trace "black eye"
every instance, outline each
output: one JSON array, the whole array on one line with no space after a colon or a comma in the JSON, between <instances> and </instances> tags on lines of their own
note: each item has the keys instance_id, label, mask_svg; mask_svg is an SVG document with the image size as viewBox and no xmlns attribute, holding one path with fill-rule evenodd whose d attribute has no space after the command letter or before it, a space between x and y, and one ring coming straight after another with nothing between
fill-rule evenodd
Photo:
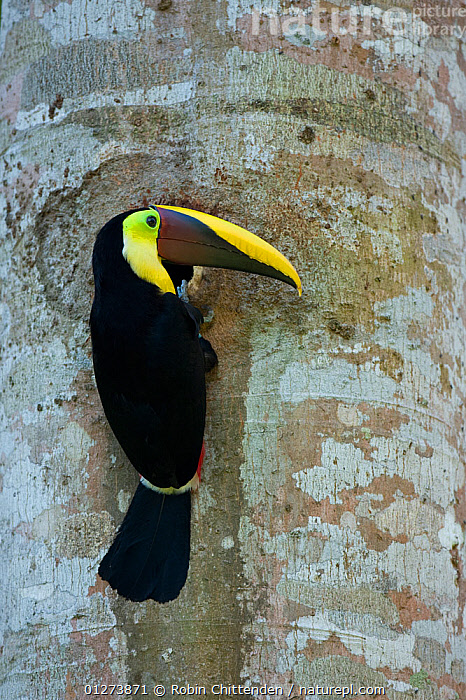
<instances>
[{"instance_id":1,"label":"black eye","mask_svg":"<svg viewBox=\"0 0 466 700\"><path fill-rule=\"evenodd\" d=\"M146 218L146 223L149 227L154 228L156 228L157 224L157 219L156 217L151 215Z\"/></svg>"}]
</instances>

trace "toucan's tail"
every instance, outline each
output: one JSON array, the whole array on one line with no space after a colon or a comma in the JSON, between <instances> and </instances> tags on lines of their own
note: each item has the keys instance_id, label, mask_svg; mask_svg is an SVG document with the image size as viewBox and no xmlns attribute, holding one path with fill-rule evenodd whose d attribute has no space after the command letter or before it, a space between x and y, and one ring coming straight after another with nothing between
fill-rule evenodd
<instances>
[{"instance_id":1,"label":"toucan's tail","mask_svg":"<svg viewBox=\"0 0 466 700\"><path fill-rule=\"evenodd\" d=\"M175 599L185 583L189 566L191 495L190 491L174 495L166 495L148 488L140 483L112 545L100 564L98 572L102 579L106 580L118 593L129 600L142 601L150 598L162 603Z\"/></svg>"}]
</instances>

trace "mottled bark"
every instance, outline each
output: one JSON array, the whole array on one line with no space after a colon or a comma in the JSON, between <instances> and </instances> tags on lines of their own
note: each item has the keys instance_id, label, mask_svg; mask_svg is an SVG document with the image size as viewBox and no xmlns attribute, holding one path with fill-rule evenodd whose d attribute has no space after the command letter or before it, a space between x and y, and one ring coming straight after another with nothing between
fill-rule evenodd
<instances>
[{"instance_id":1,"label":"mottled bark","mask_svg":"<svg viewBox=\"0 0 466 700\"><path fill-rule=\"evenodd\" d=\"M464 260L465 185L460 164L465 152L466 72L462 14L438 17L407 1L395 12L386 4L349 6L278 2L151 0L6 1L2 6L1 77L4 236L2 247L2 476L0 502L2 525L2 698L83 698L86 683L163 683L171 697L171 683L210 686L214 683L284 686L347 685L385 687L386 697L443 700L466 697L466 643L464 637L464 378L466 274ZM305 284L302 299L278 282L234 272L205 269L191 289L192 302L215 313L205 333L218 352L220 364L208 381L207 453L201 490L194 498L192 562L188 581L177 602L132 604L116 596L97 576L97 568L135 489L137 478L107 426L93 380L88 325L92 291L90 260L95 234L117 212L149 202L192 206L237 222L272 242L294 262Z\"/></svg>"}]
</instances>

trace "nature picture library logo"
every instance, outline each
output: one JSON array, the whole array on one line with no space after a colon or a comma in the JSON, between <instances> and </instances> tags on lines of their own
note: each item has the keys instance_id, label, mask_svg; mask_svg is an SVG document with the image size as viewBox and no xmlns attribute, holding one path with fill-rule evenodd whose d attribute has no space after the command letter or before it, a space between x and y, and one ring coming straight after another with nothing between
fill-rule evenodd
<instances>
[{"instance_id":1,"label":"nature picture library logo","mask_svg":"<svg viewBox=\"0 0 466 700\"><path fill-rule=\"evenodd\" d=\"M445 2L415 3L411 10L398 7L391 7L384 9L374 5L356 4L344 9L336 7L330 10L317 0L311 6L305 9L292 5L288 8L278 10L272 7L252 10L250 30L252 36L259 37L264 34L310 45L323 39L328 36L343 36L349 34L355 37L375 39L387 34L400 39L419 40L430 37L450 37L463 38L466 33L466 6Z\"/></svg>"}]
</instances>

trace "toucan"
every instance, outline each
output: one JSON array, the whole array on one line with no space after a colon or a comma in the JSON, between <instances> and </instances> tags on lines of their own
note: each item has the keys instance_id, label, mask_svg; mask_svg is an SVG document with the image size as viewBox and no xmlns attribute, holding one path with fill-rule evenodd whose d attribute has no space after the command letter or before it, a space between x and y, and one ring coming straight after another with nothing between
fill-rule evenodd
<instances>
[{"instance_id":1,"label":"toucan","mask_svg":"<svg viewBox=\"0 0 466 700\"><path fill-rule=\"evenodd\" d=\"M93 250L95 293L90 320L94 374L104 413L117 440L140 476L140 482L124 519L109 550L100 564L98 575L124 598L134 601L154 600L163 603L176 599L187 579L190 551L191 490L197 488L204 454L203 440L206 408L205 372L216 364L217 357L210 343L199 334L203 318L200 311L188 303L181 292L182 280L190 280L194 266L211 266L251 272L278 279L293 286L301 295L301 282L295 269L285 257L267 242L239 226L203 212L179 207L158 205L127 211L112 218L98 233Z\"/></svg>"}]
</instances>

